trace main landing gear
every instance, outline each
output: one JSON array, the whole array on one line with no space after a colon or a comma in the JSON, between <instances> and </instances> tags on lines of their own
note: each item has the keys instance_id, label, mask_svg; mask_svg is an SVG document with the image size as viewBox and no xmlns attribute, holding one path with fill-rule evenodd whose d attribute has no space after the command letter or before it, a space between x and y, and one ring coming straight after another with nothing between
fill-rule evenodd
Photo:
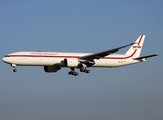
<instances>
[{"instance_id":1,"label":"main landing gear","mask_svg":"<svg viewBox=\"0 0 163 120\"><path fill-rule=\"evenodd\" d=\"M11 64L11 65L14 69L13 68L13 72L17 72L16 65L15 64Z\"/></svg>"},{"instance_id":2,"label":"main landing gear","mask_svg":"<svg viewBox=\"0 0 163 120\"><path fill-rule=\"evenodd\" d=\"M81 68L80 71L81 72L86 73L90 73L90 70L85 69Z\"/></svg>"},{"instance_id":3,"label":"main landing gear","mask_svg":"<svg viewBox=\"0 0 163 120\"><path fill-rule=\"evenodd\" d=\"M70 67L71 71L67 73L70 75L78 76L79 75L78 72L75 72L75 68L71 68ZM90 73L90 70L83 68L82 69L81 67L80 72L86 73Z\"/></svg>"},{"instance_id":4,"label":"main landing gear","mask_svg":"<svg viewBox=\"0 0 163 120\"><path fill-rule=\"evenodd\" d=\"M70 75L78 76L79 74L73 70L75 70L75 68L71 68L71 71L67 73Z\"/></svg>"}]
</instances>

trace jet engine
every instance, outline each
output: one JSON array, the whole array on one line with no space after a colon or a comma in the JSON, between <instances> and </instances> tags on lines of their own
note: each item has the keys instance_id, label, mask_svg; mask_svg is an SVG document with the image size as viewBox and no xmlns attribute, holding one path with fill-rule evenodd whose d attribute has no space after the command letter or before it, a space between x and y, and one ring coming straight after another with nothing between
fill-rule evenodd
<instances>
[{"instance_id":1,"label":"jet engine","mask_svg":"<svg viewBox=\"0 0 163 120\"><path fill-rule=\"evenodd\" d=\"M64 66L67 67L77 67L79 64L79 62L77 58L65 58L64 61Z\"/></svg>"},{"instance_id":2,"label":"jet engine","mask_svg":"<svg viewBox=\"0 0 163 120\"><path fill-rule=\"evenodd\" d=\"M56 72L62 68L55 66L44 66L44 71L47 72Z\"/></svg>"}]
</instances>

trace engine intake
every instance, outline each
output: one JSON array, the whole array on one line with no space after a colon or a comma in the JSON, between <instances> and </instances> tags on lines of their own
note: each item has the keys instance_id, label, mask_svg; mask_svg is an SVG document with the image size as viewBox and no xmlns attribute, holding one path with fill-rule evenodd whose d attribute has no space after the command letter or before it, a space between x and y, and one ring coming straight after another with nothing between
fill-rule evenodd
<instances>
[{"instance_id":1,"label":"engine intake","mask_svg":"<svg viewBox=\"0 0 163 120\"><path fill-rule=\"evenodd\" d=\"M65 58L64 61L64 66L67 67L77 67L79 64L79 62L77 58Z\"/></svg>"}]
</instances>

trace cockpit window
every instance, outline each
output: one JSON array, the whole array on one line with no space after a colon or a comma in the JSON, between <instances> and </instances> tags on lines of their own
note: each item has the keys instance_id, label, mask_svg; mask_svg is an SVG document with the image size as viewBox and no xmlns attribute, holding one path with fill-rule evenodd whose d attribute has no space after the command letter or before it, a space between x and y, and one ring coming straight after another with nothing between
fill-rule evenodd
<instances>
[{"instance_id":1,"label":"cockpit window","mask_svg":"<svg viewBox=\"0 0 163 120\"><path fill-rule=\"evenodd\" d=\"M6 55L5 57L10 57L10 55Z\"/></svg>"}]
</instances>

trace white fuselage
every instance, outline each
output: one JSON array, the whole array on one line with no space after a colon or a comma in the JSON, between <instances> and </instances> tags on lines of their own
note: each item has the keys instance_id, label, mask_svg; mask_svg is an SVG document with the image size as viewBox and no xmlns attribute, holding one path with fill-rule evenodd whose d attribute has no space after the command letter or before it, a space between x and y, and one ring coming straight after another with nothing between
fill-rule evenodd
<instances>
[{"instance_id":1,"label":"white fuselage","mask_svg":"<svg viewBox=\"0 0 163 120\"><path fill-rule=\"evenodd\" d=\"M26 66L51 66L56 65L60 67L64 67L63 60L66 58L78 58L82 56L85 56L93 53L72 53L54 52L16 52L14 53L9 54L2 59L5 62L11 64ZM137 63L142 61L137 60L133 60L134 56L132 55L128 56L126 55L116 54L112 54L100 59L96 59L94 60L95 64L91 67L118 67L131 64Z\"/></svg>"},{"instance_id":2,"label":"white fuselage","mask_svg":"<svg viewBox=\"0 0 163 120\"><path fill-rule=\"evenodd\" d=\"M75 68L81 69L80 70L80 72L89 73L91 72L86 68L88 67L118 67L137 63L141 62L146 61L146 58L157 56L159 55L157 54L156 54L145 56L140 57L140 55L144 41L145 37L145 35L140 35L138 39L133 43L127 45L112 49L97 53L78 53L50 52L17 52L6 55L2 60L7 63L11 65L14 69L13 71L15 72L17 71L16 67L17 65L22 66L44 66L44 71L47 72L56 72L62 68L60 67L68 67L72 70L67 74L71 75L78 76L78 72L75 72ZM127 47L131 46L128 51L124 54L113 54L123 48Z\"/></svg>"}]
</instances>

